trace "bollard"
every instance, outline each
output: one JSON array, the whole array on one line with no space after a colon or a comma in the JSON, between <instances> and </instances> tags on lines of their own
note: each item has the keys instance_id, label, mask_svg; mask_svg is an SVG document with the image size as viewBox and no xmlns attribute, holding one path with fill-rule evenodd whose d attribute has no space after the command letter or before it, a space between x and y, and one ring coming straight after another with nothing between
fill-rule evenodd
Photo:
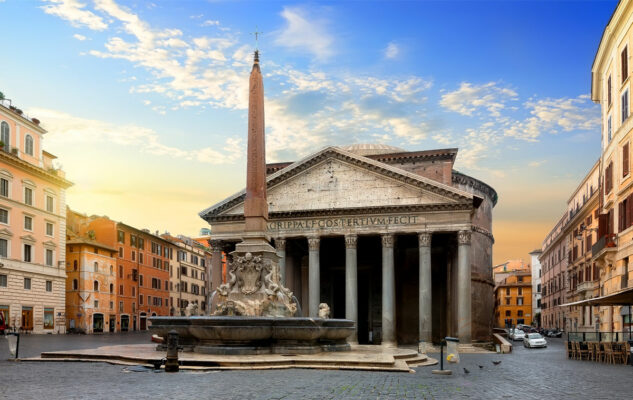
<instances>
[{"instance_id":1,"label":"bollard","mask_svg":"<svg viewBox=\"0 0 633 400\"><path fill-rule=\"evenodd\" d=\"M171 330L168 334L167 345L167 350L165 366L165 372L178 372L179 370L178 349L179 351L178 340L178 334L175 330Z\"/></svg>"},{"instance_id":2,"label":"bollard","mask_svg":"<svg viewBox=\"0 0 633 400\"><path fill-rule=\"evenodd\" d=\"M453 371L449 370L445 370L443 367L443 349L446 344L446 340L442 339L440 346L440 369L438 370L432 370L432 374L447 375L451 375Z\"/></svg>"}]
</instances>

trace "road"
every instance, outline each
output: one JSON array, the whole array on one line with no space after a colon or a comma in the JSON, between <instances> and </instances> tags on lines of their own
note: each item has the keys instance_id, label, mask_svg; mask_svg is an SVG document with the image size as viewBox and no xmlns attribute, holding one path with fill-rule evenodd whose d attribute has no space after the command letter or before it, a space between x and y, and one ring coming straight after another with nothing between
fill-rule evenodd
<instances>
[{"instance_id":1,"label":"road","mask_svg":"<svg viewBox=\"0 0 633 400\"><path fill-rule=\"evenodd\" d=\"M432 367L416 368L416 374L355 371L325 371L302 369L255 371L185 372L174 374L147 372L130 372L129 368L101 363L66 362L35 363L4 361L9 357L5 339L0 339L0 383L0 399L106 399L123 398L188 399L192 398L229 399L455 399L463 398L480 399L528 398L551 399L621 399L630 398L633 367L605 365L592 362L566 360L562 339L549 339L550 345L547 349L524 349L518 341L513 353L508 355L486 354L463 354L460 365L448 365L454 372L452 376L431 375ZM21 338L21 357L36 356L42 351L84 348L115 344L148 343L149 335L142 333L91 336L63 335L26 335ZM500 365L494 366L492 360L502 360ZM471 373L464 373L463 368L467 368Z\"/></svg>"}]
</instances>

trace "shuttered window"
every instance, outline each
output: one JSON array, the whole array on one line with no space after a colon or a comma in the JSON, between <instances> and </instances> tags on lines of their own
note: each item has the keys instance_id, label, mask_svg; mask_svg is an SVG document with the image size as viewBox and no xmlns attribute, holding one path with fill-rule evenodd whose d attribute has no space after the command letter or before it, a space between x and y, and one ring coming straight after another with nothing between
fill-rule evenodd
<instances>
[{"instance_id":1,"label":"shuttered window","mask_svg":"<svg viewBox=\"0 0 633 400\"><path fill-rule=\"evenodd\" d=\"M622 167L623 173L623 177L628 175L629 173L629 144L628 142L623 146L622 151L622 160L623 164Z\"/></svg>"},{"instance_id":2,"label":"shuttered window","mask_svg":"<svg viewBox=\"0 0 633 400\"><path fill-rule=\"evenodd\" d=\"M621 53L622 82L624 82L628 77L628 50L626 46Z\"/></svg>"},{"instance_id":3,"label":"shuttered window","mask_svg":"<svg viewBox=\"0 0 633 400\"><path fill-rule=\"evenodd\" d=\"M613 185L612 174L613 166L611 161L605 170L605 194L607 194L611 192Z\"/></svg>"},{"instance_id":4,"label":"shuttered window","mask_svg":"<svg viewBox=\"0 0 633 400\"><path fill-rule=\"evenodd\" d=\"M612 89L611 80L611 76L609 75L607 83L607 100L608 106L611 106L612 100Z\"/></svg>"}]
</instances>

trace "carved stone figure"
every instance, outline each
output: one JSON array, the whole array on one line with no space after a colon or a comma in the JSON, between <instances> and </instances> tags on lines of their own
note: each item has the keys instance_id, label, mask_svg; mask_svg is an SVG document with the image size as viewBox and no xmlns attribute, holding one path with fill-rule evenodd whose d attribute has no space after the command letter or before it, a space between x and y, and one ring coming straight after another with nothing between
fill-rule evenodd
<instances>
[{"instance_id":1,"label":"carved stone figure","mask_svg":"<svg viewBox=\"0 0 633 400\"><path fill-rule=\"evenodd\" d=\"M319 318L328 319L330 316L330 307L325 303L320 303L319 306L319 310L318 312Z\"/></svg>"},{"instance_id":2,"label":"carved stone figure","mask_svg":"<svg viewBox=\"0 0 633 400\"><path fill-rule=\"evenodd\" d=\"M198 310L198 305L194 303L189 303L185 309L185 315L189 317L190 316L195 316L199 315Z\"/></svg>"}]
</instances>

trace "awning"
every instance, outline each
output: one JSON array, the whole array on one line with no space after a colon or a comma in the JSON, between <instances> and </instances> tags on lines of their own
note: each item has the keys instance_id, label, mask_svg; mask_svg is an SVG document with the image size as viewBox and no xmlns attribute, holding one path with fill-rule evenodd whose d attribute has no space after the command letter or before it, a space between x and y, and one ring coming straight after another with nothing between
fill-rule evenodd
<instances>
[{"instance_id":1,"label":"awning","mask_svg":"<svg viewBox=\"0 0 633 400\"><path fill-rule=\"evenodd\" d=\"M626 306L633 305L633 288L630 288L614 293L608 295L580 301L570 303L566 303L561 305L562 307L567 306Z\"/></svg>"}]
</instances>

